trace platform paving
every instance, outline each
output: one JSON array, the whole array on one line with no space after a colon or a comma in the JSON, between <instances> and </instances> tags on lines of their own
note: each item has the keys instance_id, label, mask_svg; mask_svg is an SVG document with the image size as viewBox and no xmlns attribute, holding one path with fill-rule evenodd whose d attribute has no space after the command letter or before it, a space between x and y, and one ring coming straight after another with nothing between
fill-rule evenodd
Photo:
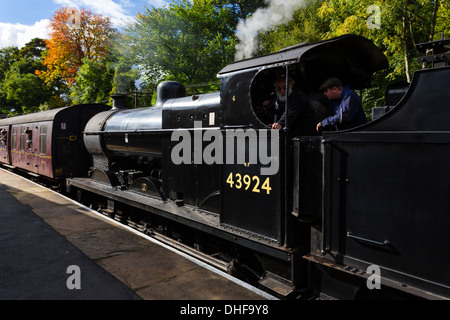
<instances>
[{"instance_id":1,"label":"platform paving","mask_svg":"<svg viewBox=\"0 0 450 320\"><path fill-rule=\"evenodd\" d=\"M87 208L80 206L63 196L0 168L0 299L7 300L31 299L84 300L266 300L266 297L196 263L166 248L97 215Z\"/></svg>"}]
</instances>

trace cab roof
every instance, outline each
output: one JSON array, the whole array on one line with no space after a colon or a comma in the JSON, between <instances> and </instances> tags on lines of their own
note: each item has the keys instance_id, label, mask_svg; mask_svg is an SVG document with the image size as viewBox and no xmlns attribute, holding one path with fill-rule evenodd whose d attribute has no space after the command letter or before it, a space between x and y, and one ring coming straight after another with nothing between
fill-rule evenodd
<instances>
[{"instance_id":1,"label":"cab roof","mask_svg":"<svg viewBox=\"0 0 450 320\"><path fill-rule=\"evenodd\" d=\"M387 59L381 50L370 40L361 36L349 34L335 38L314 43L304 43L282 49L278 52L257 57L234 62L222 69L218 74L219 77L225 77L234 72L249 70L253 70L256 68L267 68L302 63L305 71L310 79L320 85L319 82L330 76L336 76L354 88L363 88L369 86L371 77L374 72L388 68L388 63Z\"/></svg>"}]
</instances>

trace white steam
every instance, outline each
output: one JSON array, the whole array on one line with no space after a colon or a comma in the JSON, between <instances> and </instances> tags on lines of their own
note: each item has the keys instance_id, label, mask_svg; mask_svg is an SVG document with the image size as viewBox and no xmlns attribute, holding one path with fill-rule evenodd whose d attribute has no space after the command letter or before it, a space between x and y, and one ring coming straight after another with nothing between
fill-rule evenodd
<instances>
[{"instance_id":1,"label":"white steam","mask_svg":"<svg viewBox=\"0 0 450 320\"><path fill-rule=\"evenodd\" d=\"M304 0L265 0L269 7L259 9L249 18L243 21L242 20L238 23L237 30L237 37L239 41L236 47L237 51L235 56L235 60L239 60L252 57L253 54L257 48L258 44L257 39L257 35L262 32L279 25L289 22L293 17L294 11L304 5Z\"/></svg>"}]
</instances>

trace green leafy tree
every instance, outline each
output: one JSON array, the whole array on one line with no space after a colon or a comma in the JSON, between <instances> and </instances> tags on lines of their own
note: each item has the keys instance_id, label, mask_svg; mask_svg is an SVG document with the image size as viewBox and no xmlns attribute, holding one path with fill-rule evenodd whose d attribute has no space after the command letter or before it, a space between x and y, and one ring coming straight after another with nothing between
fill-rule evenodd
<instances>
[{"instance_id":1,"label":"green leafy tree","mask_svg":"<svg viewBox=\"0 0 450 320\"><path fill-rule=\"evenodd\" d=\"M36 60L40 60L45 50L47 49L46 46L45 40L44 40L40 38L34 38L29 42L22 48L19 50L18 55L19 58L27 57L32 58ZM43 69L43 65L38 68Z\"/></svg>"},{"instance_id":2,"label":"green leafy tree","mask_svg":"<svg viewBox=\"0 0 450 320\"><path fill-rule=\"evenodd\" d=\"M23 113L31 112L37 109L41 103L44 103L50 96L49 90L46 86L33 72L33 67L34 61L27 58L22 58L13 64L10 69L6 74L3 84L3 89L5 90L8 100L14 100L22 109ZM30 72L26 70L32 70Z\"/></svg>"},{"instance_id":3,"label":"green leafy tree","mask_svg":"<svg viewBox=\"0 0 450 320\"><path fill-rule=\"evenodd\" d=\"M275 52L283 48L305 42L315 42L325 39L324 35L330 30L329 23L320 18L318 14L318 11L322 4L322 1L312 0L307 0L302 8L297 10L294 14L292 20L286 23L266 30L259 35L260 43L260 53L265 54Z\"/></svg>"},{"instance_id":4,"label":"green leafy tree","mask_svg":"<svg viewBox=\"0 0 450 320\"><path fill-rule=\"evenodd\" d=\"M261 47L264 53L274 52L286 46L304 42L313 42L327 39L349 33L361 35L370 39L384 52L388 59L390 68L374 75L373 87L361 93L367 114L370 115L371 109L384 104L384 89L388 83L399 81L410 81L414 71L422 67L417 61L416 44L445 37L450 37L450 13L448 1L437 0L433 1L420 0L416 1L408 0L357 0L353 1L335 0L309 0L304 8L297 10L292 21L276 28L269 30L261 36Z\"/></svg>"},{"instance_id":5,"label":"green leafy tree","mask_svg":"<svg viewBox=\"0 0 450 320\"><path fill-rule=\"evenodd\" d=\"M115 65L115 69L113 81L113 86L112 93L117 94L126 94L130 96L134 95L134 100L128 99L128 107L132 108L135 107L144 107L149 105L144 99L140 99L144 94L142 90L139 93L136 87L136 83L139 81L140 73L139 68L135 67L130 59L126 55L122 55L117 58ZM149 92L150 98L150 102L153 91Z\"/></svg>"},{"instance_id":6,"label":"green leafy tree","mask_svg":"<svg viewBox=\"0 0 450 320\"><path fill-rule=\"evenodd\" d=\"M70 96L73 104L102 103L107 103L111 94L113 77L114 77L114 70L112 69L107 61L96 61L85 58L82 65L78 70L75 83L70 89Z\"/></svg>"},{"instance_id":7,"label":"green leafy tree","mask_svg":"<svg viewBox=\"0 0 450 320\"><path fill-rule=\"evenodd\" d=\"M239 20L249 15L258 6L264 1L232 1L218 0L214 1L200 0L181 0L172 2L166 7L147 9L143 14L138 14L136 22L128 27L121 42L132 48L130 52L135 59L135 64L141 66L146 82L155 84L162 80L176 80L185 84L190 91L205 91L218 88L216 76L218 70L233 60L236 41L235 34L236 26Z\"/></svg>"},{"instance_id":8,"label":"green leafy tree","mask_svg":"<svg viewBox=\"0 0 450 320\"><path fill-rule=\"evenodd\" d=\"M373 40L375 44L384 50L390 62L391 69L387 79L394 80L402 79L410 81L413 71L421 67L417 62L417 53L415 47L417 43L429 41L450 35L449 18L450 11L447 1L438 0L434 1L422 0L417 1L407 0L357 0L353 1L335 0L322 1L316 15L325 22L329 29L322 34L324 39L348 33L352 33L364 36ZM379 26L369 25L368 21L377 15L379 19Z\"/></svg>"},{"instance_id":9,"label":"green leafy tree","mask_svg":"<svg viewBox=\"0 0 450 320\"><path fill-rule=\"evenodd\" d=\"M27 43L22 49L5 50L10 54L2 56L1 63L1 86L3 94L2 105L2 109L7 113L24 113L33 112L39 109L40 105L48 101L54 93L55 88L47 85L35 74L36 70L42 70L45 68L42 64L42 55L45 49L45 44L42 39L36 38Z\"/></svg>"},{"instance_id":10,"label":"green leafy tree","mask_svg":"<svg viewBox=\"0 0 450 320\"><path fill-rule=\"evenodd\" d=\"M13 63L18 60L18 56L19 48L12 46L4 48L0 48L0 113L5 114L9 114L10 110L17 107L17 102L8 99L7 94L4 87L4 82L6 74L10 69Z\"/></svg>"},{"instance_id":11,"label":"green leafy tree","mask_svg":"<svg viewBox=\"0 0 450 320\"><path fill-rule=\"evenodd\" d=\"M1 82L4 78L6 73L10 68L13 63L18 60L19 49L17 47L11 46L9 47L1 48L0 51L0 80Z\"/></svg>"}]
</instances>

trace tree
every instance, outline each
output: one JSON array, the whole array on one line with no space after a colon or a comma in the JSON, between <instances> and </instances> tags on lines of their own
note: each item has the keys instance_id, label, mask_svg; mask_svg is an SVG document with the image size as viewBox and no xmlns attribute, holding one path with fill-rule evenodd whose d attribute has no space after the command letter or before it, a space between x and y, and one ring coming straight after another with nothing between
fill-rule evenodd
<instances>
[{"instance_id":1,"label":"tree","mask_svg":"<svg viewBox=\"0 0 450 320\"><path fill-rule=\"evenodd\" d=\"M12 100L16 102L16 105L22 108L21 112L25 113L34 111L38 108L40 104L45 102L50 96L50 90L45 85L34 73L26 72L26 70L33 66L33 61L28 58L23 58L14 63L10 69L6 74L3 84L3 89L5 90L8 100Z\"/></svg>"},{"instance_id":2,"label":"tree","mask_svg":"<svg viewBox=\"0 0 450 320\"><path fill-rule=\"evenodd\" d=\"M21 49L13 48L7 50L3 50L2 58L0 58L0 85L3 96L0 100L3 113L23 113L32 112L38 110L39 106L49 100L54 93L54 88L47 85L35 75L35 70L44 70L41 60L41 56L45 48L45 43L42 39L34 38Z\"/></svg>"},{"instance_id":3,"label":"tree","mask_svg":"<svg viewBox=\"0 0 450 320\"><path fill-rule=\"evenodd\" d=\"M143 13L138 15L135 23L129 26L125 33L123 43L130 49L136 64L141 66L146 76L146 82L157 83L163 79L180 81L188 86L188 91L209 90L217 86L216 74L219 69L233 60L236 41L235 34L237 22L240 18L245 17L254 9L255 3L259 5L264 1L233 1L217 0L213 1L201 0L181 0L172 2L166 7L148 9ZM206 89L197 85L204 85Z\"/></svg>"},{"instance_id":4,"label":"tree","mask_svg":"<svg viewBox=\"0 0 450 320\"><path fill-rule=\"evenodd\" d=\"M390 62L391 69L387 79L393 80L404 79L409 82L413 71L421 67L417 62L417 53L415 47L417 43L426 42L440 37L441 32L450 35L449 18L449 8L446 1L413 0L380 0L376 1L368 0L345 1L341 0L327 0L322 3L317 15L328 23L329 29L325 36L327 38L348 33L353 33L365 36L373 40L375 44L384 50ZM369 18L379 13L380 26L371 28L367 24ZM377 12L369 8L377 8Z\"/></svg>"},{"instance_id":5,"label":"tree","mask_svg":"<svg viewBox=\"0 0 450 320\"><path fill-rule=\"evenodd\" d=\"M70 89L70 95L74 104L93 103L107 103L111 94L114 71L110 66L107 61L96 61L85 58L83 61L83 65L78 70L75 83Z\"/></svg>"},{"instance_id":6,"label":"tree","mask_svg":"<svg viewBox=\"0 0 450 320\"><path fill-rule=\"evenodd\" d=\"M26 57L30 57L37 60L40 60L44 51L47 49L45 40L40 38L34 38L29 42L22 48L19 50L18 55L19 58ZM43 70L43 66L39 68Z\"/></svg>"},{"instance_id":7,"label":"tree","mask_svg":"<svg viewBox=\"0 0 450 320\"><path fill-rule=\"evenodd\" d=\"M60 78L70 87L74 84L78 70L83 64L83 60L86 58L93 61L101 61L107 57L110 37L115 31L111 25L110 19L93 13L89 10L81 9L80 11L76 9L62 8L56 12L51 21L50 27L51 29L50 38L47 42L47 52L44 58L45 71L37 71L38 76L48 84Z\"/></svg>"},{"instance_id":8,"label":"tree","mask_svg":"<svg viewBox=\"0 0 450 320\"><path fill-rule=\"evenodd\" d=\"M372 40L386 55L390 65L389 69L375 74L372 88L361 92L366 112L369 116L373 107L384 105L384 89L389 82L404 81L410 81L413 71L422 68L417 61L417 53L415 44L450 36L450 10L448 1L408 0L356 0L352 1L336 0L309 0L306 7L296 11L292 21L276 28L269 30L261 36L261 48L263 53L273 52L290 45L305 42L313 42L351 33L364 36ZM379 20L379 25L371 23L375 17Z\"/></svg>"},{"instance_id":9,"label":"tree","mask_svg":"<svg viewBox=\"0 0 450 320\"><path fill-rule=\"evenodd\" d=\"M305 42L316 42L324 39L324 35L330 30L329 23L320 18L318 14L318 10L322 5L322 1L312 0L307 0L302 8L297 10L293 15L293 19L286 23L264 30L259 36L259 54L266 54L275 52L283 48Z\"/></svg>"},{"instance_id":10,"label":"tree","mask_svg":"<svg viewBox=\"0 0 450 320\"><path fill-rule=\"evenodd\" d=\"M18 56L19 50L17 47L11 46L10 47L2 48L0 50L0 82L3 80L6 73L10 68L13 63L18 60Z\"/></svg>"},{"instance_id":11,"label":"tree","mask_svg":"<svg viewBox=\"0 0 450 320\"><path fill-rule=\"evenodd\" d=\"M17 105L16 101L7 100L7 95L4 88L4 82L6 74L10 69L13 63L18 60L18 56L19 48L12 46L4 48L0 48L0 113L7 114L9 113L10 109L15 108Z\"/></svg>"}]
</instances>

